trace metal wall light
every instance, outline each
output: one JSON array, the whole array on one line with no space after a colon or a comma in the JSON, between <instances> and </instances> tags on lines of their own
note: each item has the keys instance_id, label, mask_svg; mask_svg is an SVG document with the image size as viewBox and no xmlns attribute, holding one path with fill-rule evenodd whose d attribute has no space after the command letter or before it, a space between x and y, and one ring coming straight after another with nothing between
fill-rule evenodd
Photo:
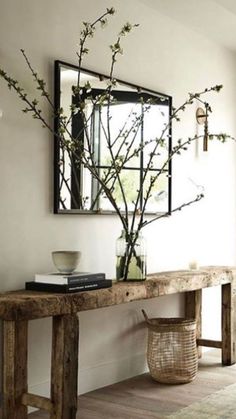
<instances>
[{"instance_id":1,"label":"metal wall light","mask_svg":"<svg viewBox=\"0 0 236 419\"><path fill-rule=\"evenodd\" d=\"M198 124L200 125L204 125L203 145L203 151L208 151L208 106L206 105L204 110L202 107L198 107L196 111L196 119Z\"/></svg>"}]
</instances>

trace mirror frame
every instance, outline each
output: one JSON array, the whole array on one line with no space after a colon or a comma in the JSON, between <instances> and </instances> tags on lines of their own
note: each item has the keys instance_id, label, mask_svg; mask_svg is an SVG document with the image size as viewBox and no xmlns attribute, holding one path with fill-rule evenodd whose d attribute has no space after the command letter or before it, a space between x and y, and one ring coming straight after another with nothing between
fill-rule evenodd
<instances>
[{"instance_id":1,"label":"mirror frame","mask_svg":"<svg viewBox=\"0 0 236 419\"><path fill-rule=\"evenodd\" d=\"M73 214L96 215L116 215L116 211L110 211L74 209L59 209L60 199L60 188L59 190L60 174L58 169L58 165L60 157L60 148L57 135L55 134L54 137L54 207L53 205L54 214ZM59 60L55 60L54 65L54 105L56 110L60 108L61 88L61 67L67 67L76 71L80 69L78 66ZM132 83L125 81L116 78L117 82L123 85L126 85L143 93L148 95L165 97L168 102L169 110L169 116L171 115L172 105L172 97L168 95L136 85ZM167 171L168 173L168 210L165 212L171 215L172 191L172 162L170 158ZM81 67L80 70L98 78L103 79L107 79L110 78L106 75L89 70ZM168 153L170 153L172 146L172 127L170 122L168 133L169 138L168 147ZM54 131L57 133L59 129L59 117L54 117ZM145 212L145 216L156 214L162 214L162 212Z\"/></svg>"}]
</instances>

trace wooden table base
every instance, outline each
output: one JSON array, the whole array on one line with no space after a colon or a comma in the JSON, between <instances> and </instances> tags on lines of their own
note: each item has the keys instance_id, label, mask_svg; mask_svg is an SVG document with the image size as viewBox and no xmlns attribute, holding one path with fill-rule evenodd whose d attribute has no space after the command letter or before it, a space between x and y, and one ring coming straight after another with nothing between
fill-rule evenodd
<instances>
[{"instance_id":1,"label":"wooden table base","mask_svg":"<svg viewBox=\"0 0 236 419\"><path fill-rule=\"evenodd\" d=\"M25 419L27 416L27 407L21 403L22 395L27 392L27 364L28 326L27 321L3 321L3 400L3 419Z\"/></svg>"},{"instance_id":2,"label":"wooden table base","mask_svg":"<svg viewBox=\"0 0 236 419\"><path fill-rule=\"evenodd\" d=\"M76 419L77 405L78 357L79 324L77 315L62 315L53 317L52 355L51 368L51 399L31 394L27 392L27 321L3 321L3 340L4 344L3 353L4 364L3 377L3 419L27 419L27 406L35 407L50 412L50 419Z\"/></svg>"},{"instance_id":3,"label":"wooden table base","mask_svg":"<svg viewBox=\"0 0 236 419\"><path fill-rule=\"evenodd\" d=\"M1 419L27 419L27 406L44 409L50 413L50 419L76 419L77 402L78 356L79 325L77 313L85 310L106 307L132 301L146 299L181 292L185 292L185 313L187 318L195 318L197 322L197 345L222 348L222 365L232 365L235 361L236 322L233 320L236 312L236 268L209 267L202 271L193 272L189 271L167 272L149 275L148 280L142 283L119 283L108 289L71 294L55 294L20 291L0 295L0 316L3 320L3 404L1 414ZM53 321L52 340L51 385L51 393L50 398L43 397L28 393L27 366L28 321L35 318L52 317ZM201 303L202 288L221 285L222 289L222 341L214 341L201 338Z\"/></svg>"},{"instance_id":4,"label":"wooden table base","mask_svg":"<svg viewBox=\"0 0 236 419\"><path fill-rule=\"evenodd\" d=\"M222 365L233 365L236 361L236 350L235 346L236 336L236 322L234 319L236 315L236 285L234 280L232 282L221 286L222 295L221 300L221 318L222 340L220 341L210 340L201 338L202 328L202 290L191 291L185 293L185 314L186 318L195 318L197 325L197 341L199 357L202 355L201 346L222 349Z\"/></svg>"}]
</instances>

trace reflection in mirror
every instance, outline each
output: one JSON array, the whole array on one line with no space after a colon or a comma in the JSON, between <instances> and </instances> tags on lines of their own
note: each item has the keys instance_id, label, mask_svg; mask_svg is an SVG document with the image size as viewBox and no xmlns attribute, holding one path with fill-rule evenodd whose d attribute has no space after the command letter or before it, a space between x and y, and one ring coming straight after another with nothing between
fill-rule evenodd
<instances>
[{"instance_id":1,"label":"reflection in mirror","mask_svg":"<svg viewBox=\"0 0 236 419\"><path fill-rule=\"evenodd\" d=\"M112 91L113 100L109 107L109 128L107 121L108 113L106 101L99 101L107 87L108 80L105 76L93 73L56 60L55 65L55 101L56 109L63 109L63 114L67 119L67 129L73 137L77 156L81 153L87 153L86 147L88 136L97 172L101 176L107 176L107 185L112 188L117 204L121 210L125 210L121 190L125 193L129 212L133 210L137 192L141 189L139 200L139 209L143 208L145 193L150 183L150 179L156 176L158 180L153 187L151 196L146 204L145 213L155 213L170 212L171 198L171 164L168 160L171 144L171 129L169 125L169 118L171 110L171 97L153 92L118 80ZM101 189L98 181L80 161L75 159L74 155L66 145L61 143L58 134L55 138L55 177L54 213L114 213L114 208ZM112 154L122 160L128 149L130 157L122 168L120 175L120 179L122 183L122 190L118 181L108 176L112 171L112 156L107 141L107 129L112 140ZM84 106L83 113L86 119L86 133L84 129L84 120L80 112L71 113L71 108L79 106L77 88L78 74L80 78L80 85L85 87L79 91L80 103L82 97ZM152 164L148 166L151 152L165 129L164 144L152 158ZM58 117L55 122L56 126L56 132L60 133L60 123ZM143 174L148 167L148 172L143 182ZM168 162L163 169L163 163Z\"/></svg>"}]
</instances>

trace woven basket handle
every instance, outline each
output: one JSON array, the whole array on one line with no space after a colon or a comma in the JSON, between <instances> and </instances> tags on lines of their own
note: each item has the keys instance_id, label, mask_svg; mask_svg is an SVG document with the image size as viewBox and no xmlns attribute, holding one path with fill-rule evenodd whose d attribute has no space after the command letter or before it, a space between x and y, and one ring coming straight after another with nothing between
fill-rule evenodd
<instances>
[{"instance_id":1,"label":"woven basket handle","mask_svg":"<svg viewBox=\"0 0 236 419\"><path fill-rule=\"evenodd\" d=\"M144 317L146 321L147 323L148 321L149 320L147 315L144 309L142 309L142 312Z\"/></svg>"}]
</instances>

